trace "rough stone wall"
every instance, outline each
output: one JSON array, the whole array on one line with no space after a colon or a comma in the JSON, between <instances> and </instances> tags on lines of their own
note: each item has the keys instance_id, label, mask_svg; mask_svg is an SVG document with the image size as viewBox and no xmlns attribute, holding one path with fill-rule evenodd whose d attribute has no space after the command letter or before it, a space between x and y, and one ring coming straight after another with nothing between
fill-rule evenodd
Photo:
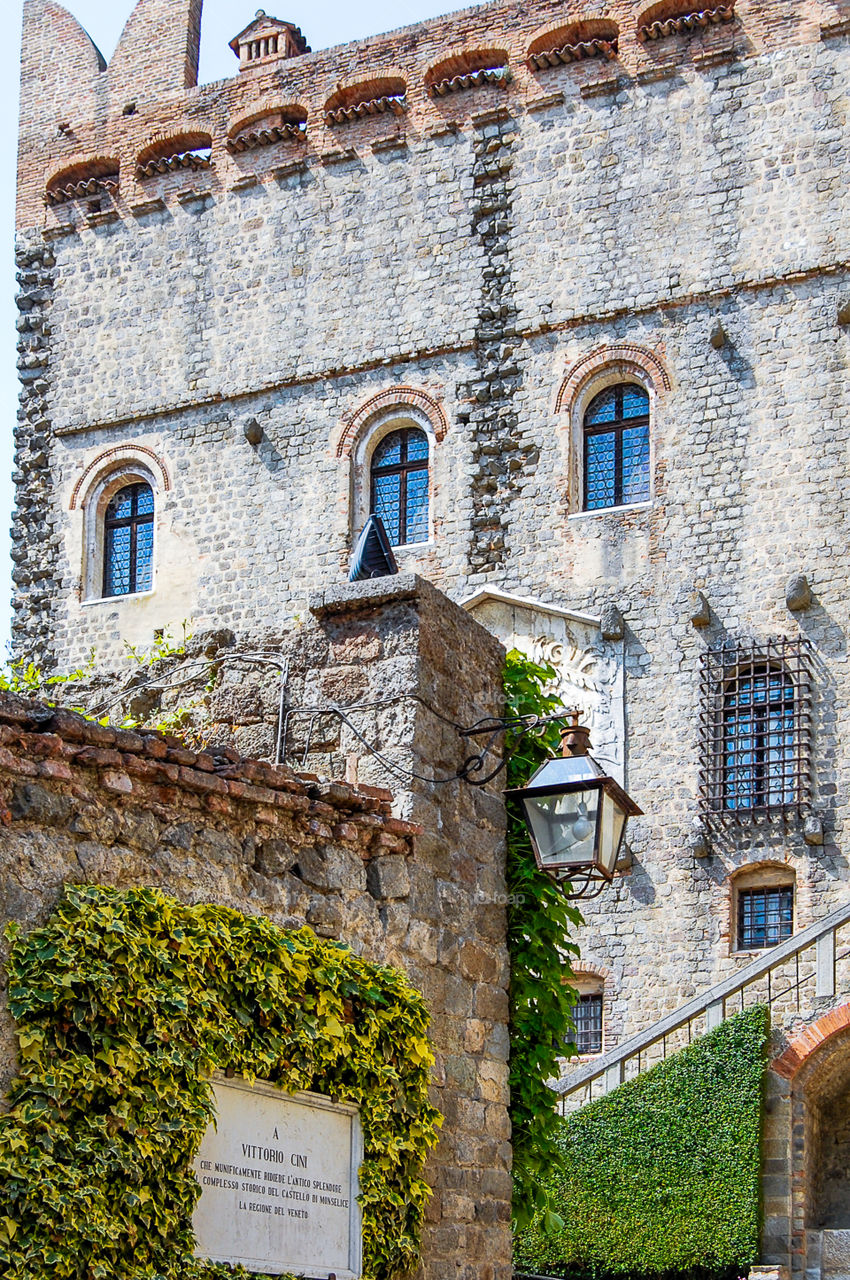
<instances>
[{"instance_id":1,"label":"rough stone wall","mask_svg":"<svg viewBox=\"0 0 850 1280\"><path fill-rule=\"evenodd\" d=\"M605 976L606 1045L642 1027L743 963L733 936L734 871L768 862L792 867L796 882L795 929L810 923L847 895L845 834L850 755L840 728L850 694L846 648L846 445L850 247L845 209L849 10L845 4L740 3L735 23L643 45L635 39L641 5L599 5L592 16L619 24L619 55L533 72L524 59L534 35L588 16L578 4L494 4L350 46L251 70L220 84L148 98L140 83L131 117L117 104L76 108L73 139L52 131L59 96L49 77L24 101L19 229L25 247L47 240L55 257L43 384L53 433L47 491L19 487L35 518L59 517L60 549L37 588L24 570L15 631L21 653L43 648L66 667L97 643L105 660L189 616L196 628L232 627L242 643L301 624L313 589L329 589L344 575L351 544L351 420L377 396L408 386L439 402L449 428L432 446L433 539L398 552L400 561L460 599L484 585L597 614L613 602L625 617L626 784L647 815L630 829L632 864L586 912L582 962ZM824 844L810 846L798 821L737 825L695 857L699 765L699 658L708 644L804 635L814 650L813 806L824 825ZM141 444L164 463L170 486L159 493L157 590L145 598L80 603L84 522L75 490L88 471ZM603 514L580 511L578 429L570 408L584 373L610 367L652 369L652 501ZM74 201L45 212L38 200L49 177L80 154L119 157L121 190L98 210ZM425 90L426 73L447 51L484 47L506 51L513 82L433 99ZM329 127L321 109L337 85L393 72L407 81L408 111ZM213 168L137 180L134 160L153 135L192 126L213 136ZM258 109L297 101L308 112L306 138L231 157L225 136ZM815 591L810 609L789 612L785 581L803 570ZM692 622L695 590L709 603L708 626ZM326 751L345 768L350 749L333 738ZM255 449L242 436L251 417L264 431ZM27 558L39 559L31 531L18 526ZM38 592L52 601L53 617L39 616ZM727 341L711 345L719 322Z\"/></svg>"},{"instance_id":2,"label":"rough stone wall","mask_svg":"<svg viewBox=\"0 0 850 1280\"><path fill-rule=\"evenodd\" d=\"M189 902L214 901L267 916L284 927L312 926L321 936L337 938L368 958L402 967L427 999L436 1058L432 1098L446 1119L427 1173L433 1187L423 1245L422 1280L455 1280L461 1258L468 1280L506 1280L510 1273L510 1129L507 1112L507 962L504 911L504 813L498 793L478 791L461 782L436 787L413 780L394 805L416 814L416 823L393 815L392 793L361 780L356 786L247 760L230 750L192 751L168 736L114 729L3 694L0 698L0 906L4 917L31 927L47 915L64 883L154 885ZM396 766L436 769L439 777L454 775L466 751L451 722L472 714L470 684L453 680L446 658L451 651L478 656L475 695L491 707L499 696L502 650L468 616L426 585L407 578L385 596L350 589L334 600L318 600L316 621L301 632L299 678L353 693L416 694L421 701L401 704L393 738ZM13 1029L5 1012L0 1033L3 1085L14 1073ZM357 742L342 743L355 773Z\"/></svg>"}]
</instances>

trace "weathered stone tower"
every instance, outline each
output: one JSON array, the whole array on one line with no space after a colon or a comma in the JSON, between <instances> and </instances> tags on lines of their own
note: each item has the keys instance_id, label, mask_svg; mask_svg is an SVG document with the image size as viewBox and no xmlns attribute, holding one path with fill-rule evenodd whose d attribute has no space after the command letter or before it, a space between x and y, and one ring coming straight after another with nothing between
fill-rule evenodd
<instances>
[{"instance_id":1,"label":"weathered stone tower","mask_svg":"<svg viewBox=\"0 0 850 1280\"><path fill-rule=\"evenodd\" d=\"M845 0L742 0L701 11L679 0L644 7L635 0L505 0L349 46L311 54L297 26L261 15L234 40L239 72L223 83L196 86L200 0L139 0L110 66L53 0L26 0L18 217L23 398L18 434L16 649L66 668L95 646L104 661L181 619L250 637L291 626L312 592L344 578L354 538L372 507L385 514L401 567L433 580L500 637L554 663L566 695L591 717L595 746L646 811L612 889L588 905L581 945L587 1054L609 1048L848 901L848 878L847 451L850 345L850 225L846 216L850 6ZM828 1180L802 1204L789 1184L768 1202L770 1257L803 1268L810 1234L833 1202ZM850 1076L834 1070L809 1109L829 1111L846 1099ZM825 1007L812 982L789 1017L813 1020Z\"/></svg>"}]
</instances>

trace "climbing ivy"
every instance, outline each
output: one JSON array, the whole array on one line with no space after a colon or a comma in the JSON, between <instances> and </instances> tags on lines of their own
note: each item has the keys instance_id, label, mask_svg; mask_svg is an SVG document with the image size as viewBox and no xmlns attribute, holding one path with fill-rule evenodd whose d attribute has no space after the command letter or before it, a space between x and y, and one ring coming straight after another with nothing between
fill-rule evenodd
<instances>
[{"instance_id":1,"label":"climbing ivy","mask_svg":"<svg viewBox=\"0 0 850 1280\"><path fill-rule=\"evenodd\" d=\"M13 1280L210 1280L235 1275L228 1267L195 1259L191 1217L200 1190L192 1172L193 1157L215 1112L209 1079L217 1070L270 1081L288 1091L311 1090L359 1105L366 1154L360 1171L365 1280L390 1280L415 1265L428 1188L420 1174L440 1119L427 1097L432 1061L424 1002L397 970L368 963L336 943L320 940L308 930L283 931L268 920L214 905L186 906L157 891L69 887L47 924L23 936L10 925L9 1003L18 1027L21 1073L11 1088L9 1112L0 1118L0 1276Z\"/></svg>"},{"instance_id":2,"label":"climbing ivy","mask_svg":"<svg viewBox=\"0 0 850 1280\"><path fill-rule=\"evenodd\" d=\"M525 1226L536 1213L547 1231L563 1225L545 1185L547 1177L560 1165L562 1154L556 1140L556 1094L546 1081L558 1076L560 1060L571 1054L572 1008L576 1000L569 957L579 950L569 939L570 931L583 921L579 911L568 903L560 886L537 869L520 803L508 799L508 941L511 959L511 1042L510 1075L514 1189L513 1216L517 1227ZM565 706L558 695L545 691L558 674L551 666L535 663L514 649L508 653L505 672L506 714L510 717L555 714ZM550 754L558 754L561 726L555 721L534 734L509 733L506 740L508 787L521 787Z\"/></svg>"},{"instance_id":3,"label":"climbing ivy","mask_svg":"<svg viewBox=\"0 0 850 1280\"><path fill-rule=\"evenodd\" d=\"M738 1276L759 1258L762 1085L766 1063L769 1023L767 1007L758 1005L738 1014L698 1041L561 1122L557 1137L561 1159L546 1177L547 1188L564 1220L561 1230L545 1233L540 1221L515 1237L515 1262L520 1269L552 1275L639 1276L722 1276L731 1267Z\"/></svg>"}]
</instances>

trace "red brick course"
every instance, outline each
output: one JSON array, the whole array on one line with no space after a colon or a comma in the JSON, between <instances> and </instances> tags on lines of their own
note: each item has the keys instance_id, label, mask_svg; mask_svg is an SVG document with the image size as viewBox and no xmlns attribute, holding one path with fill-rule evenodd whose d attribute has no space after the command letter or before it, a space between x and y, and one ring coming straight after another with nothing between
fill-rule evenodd
<instances>
[{"instance_id":1,"label":"red brick course","mask_svg":"<svg viewBox=\"0 0 850 1280\"><path fill-rule=\"evenodd\" d=\"M18 214L18 228L67 226L72 204L45 210L46 185L62 171L83 172L87 161L108 156L120 160L120 188L114 200L118 214L129 219L134 204L195 189L221 193L260 167L376 144L387 134L416 137L450 126L463 127L473 115L504 105L519 112L547 95L547 72L528 65L529 49L586 17L586 6L579 0L503 0L362 41L296 57L265 58L222 82L195 88L201 0L138 0L108 68L75 18L50 0L26 0L24 15ZM838 6L784 5L775 0L752 0L733 21L689 35L640 44L637 33L646 5L614 0L605 18L618 32L617 59L586 58L570 66L578 87L589 90L602 79L650 79L718 57L750 57L781 45L817 42L845 17ZM326 122L325 111L341 86L376 83L389 76L406 84L406 110L400 115L376 114L338 124ZM511 82L486 85L434 99L427 90L437 68L451 58L459 64L485 49L507 53ZM213 137L212 168L201 172L191 169L145 178L136 177L137 158L152 147L162 148L172 137L201 131ZM226 144L237 122L279 112L284 106L301 108L307 117L306 138L287 139L248 153L231 154Z\"/></svg>"},{"instance_id":2,"label":"red brick course","mask_svg":"<svg viewBox=\"0 0 850 1280\"><path fill-rule=\"evenodd\" d=\"M163 783L174 791L170 803L239 817L240 808L262 806L253 816L274 826L282 818L302 824L310 834L331 834L325 818L346 842L357 843L364 858L386 854L387 848L407 852L410 839L423 829L391 816L391 793L374 787L357 788L340 782L322 783L311 776L299 776L287 767L244 759L228 748L220 753L189 751L179 740L164 734L130 732L103 726L64 709L51 709L4 692L0 696L0 799L14 779L37 777L70 786L65 790L77 796L100 787L134 805L163 802Z\"/></svg>"}]
</instances>

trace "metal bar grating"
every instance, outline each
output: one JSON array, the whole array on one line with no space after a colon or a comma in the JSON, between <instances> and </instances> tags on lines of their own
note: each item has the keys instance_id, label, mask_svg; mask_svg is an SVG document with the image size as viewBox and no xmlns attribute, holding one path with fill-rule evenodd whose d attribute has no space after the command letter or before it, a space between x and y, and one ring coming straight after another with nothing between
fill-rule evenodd
<instances>
[{"instance_id":1,"label":"metal bar grating","mask_svg":"<svg viewBox=\"0 0 850 1280\"><path fill-rule=\"evenodd\" d=\"M811 801L812 685L810 647L805 639L778 638L762 642L750 641L706 651L702 656L700 712L701 749L700 808L705 820L745 821L754 815L801 815Z\"/></svg>"},{"instance_id":2,"label":"metal bar grating","mask_svg":"<svg viewBox=\"0 0 850 1280\"><path fill-rule=\"evenodd\" d=\"M601 1054L603 1046L603 997L601 993L590 994L581 994L573 1009L574 1033L571 1039L580 1055Z\"/></svg>"}]
</instances>

